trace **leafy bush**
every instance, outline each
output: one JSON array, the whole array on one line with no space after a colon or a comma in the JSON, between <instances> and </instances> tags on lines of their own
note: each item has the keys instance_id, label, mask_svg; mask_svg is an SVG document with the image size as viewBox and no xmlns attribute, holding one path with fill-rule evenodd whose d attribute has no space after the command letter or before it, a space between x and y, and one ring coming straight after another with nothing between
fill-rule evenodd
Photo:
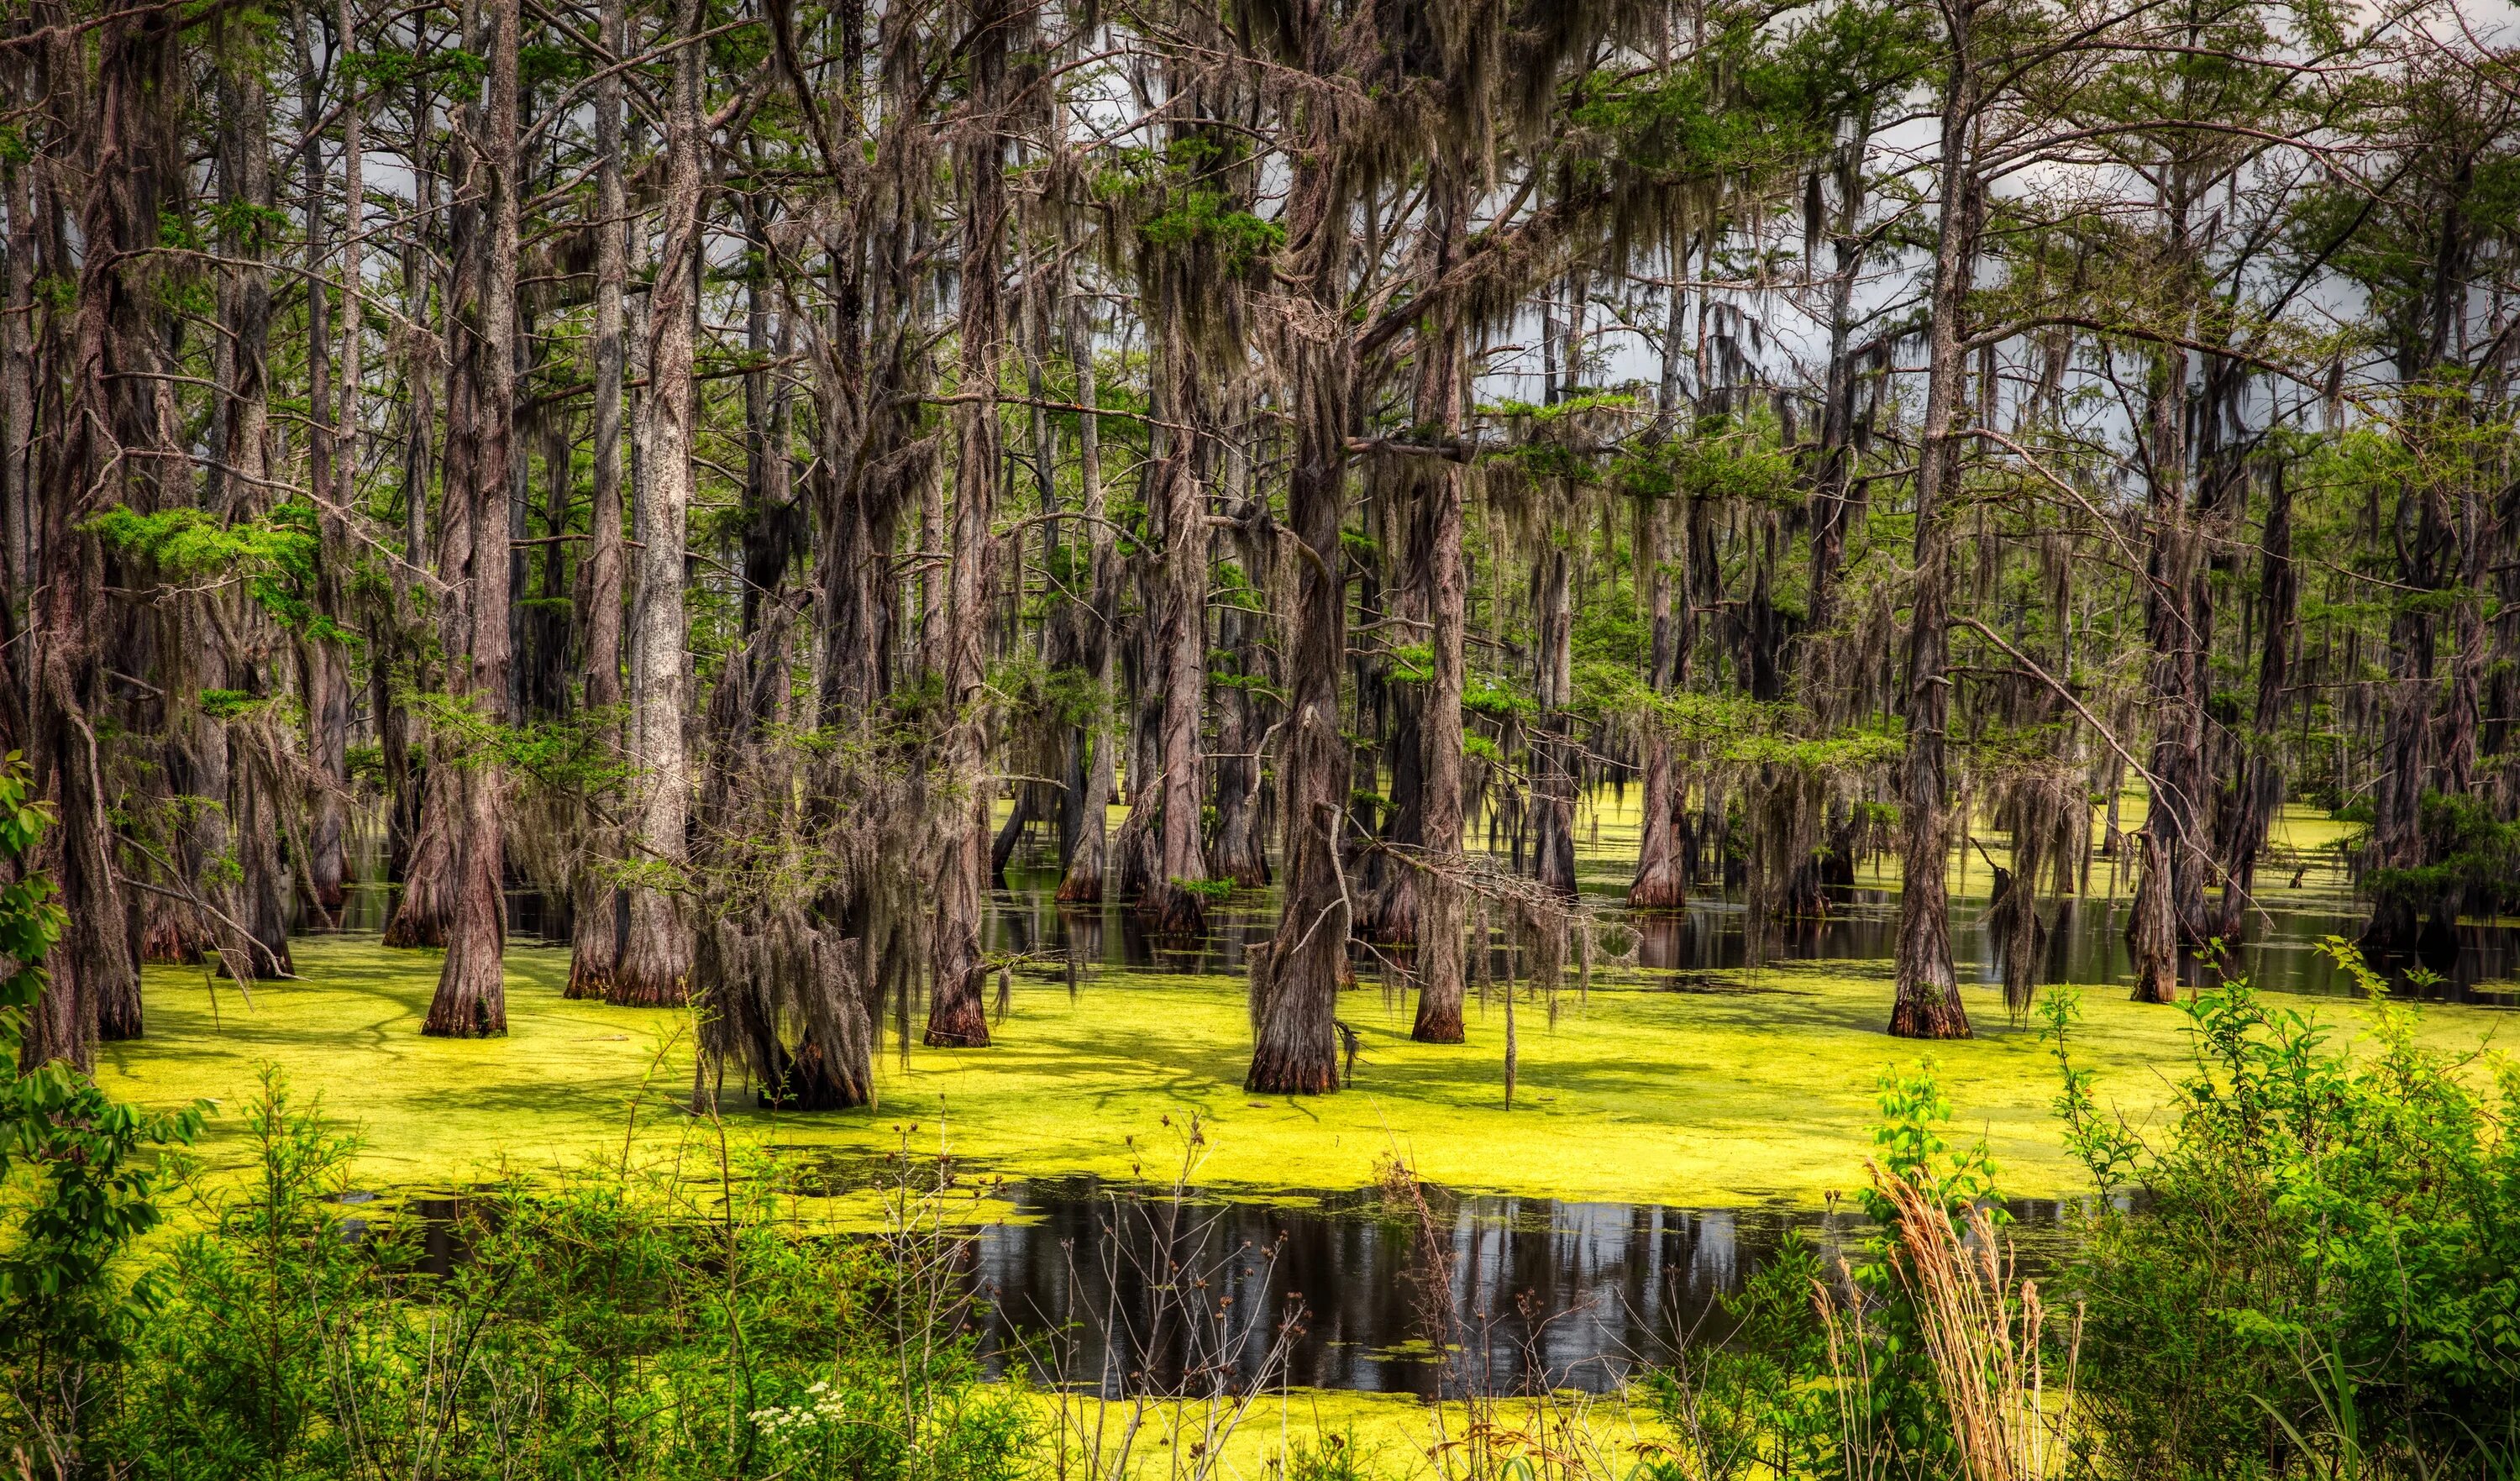
<instances>
[{"instance_id":1,"label":"leafy bush","mask_svg":"<svg viewBox=\"0 0 2520 1481\"><path fill-rule=\"evenodd\" d=\"M11 1399L8 1425L22 1474L33 1475L38 1461L57 1478L81 1471L90 1435L119 1364L165 1288L158 1271L125 1279L126 1253L159 1224L163 1166L158 1153L190 1141L200 1125L201 1108L153 1115L114 1101L84 1074L58 1060L28 1069L19 1065L26 1025L49 978L44 963L67 923L48 877L30 869L0 887L0 1181L7 1190L5 1237L0 1237L0 1369ZM29 773L21 755L12 751L0 765L0 861L23 861L52 820L46 807L29 799Z\"/></svg>"},{"instance_id":2,"label":"leafy bush","mask_svg":"<svg viewBox=\"0 0 2520 1481\"><path fill-rule=\"evenodd\" d=\"M2520 1147L2512 1138L2520 1079L2506 1067L2491 1095L2474 1083L2473 1062L2422 1047L2414 1010L2388 1002L2383 984L2342 941L2328 948L2372 996L2368 1052L2356 1055L2316 1013L2277 1007L2241 982L2184 1004L2194 1060L2165 1137L2152 1145L2095 1105L2067 1055L2065 1010L2048 1018L2069 1081L2059 1105L2103 1195L2093 1206L2071 1277L2089 1308L2082 1368L2092 1434L2106 1472L2134 1477L2275 1475L2307 1459L2323 1474L2473 1474L2520 1406Z\"/></svg>"},{"instance_id":3,"label":"leafy bush","mask_svg":"<svg viewBox=\"0 0 2520 1481\"><path fill-rule=\"evenodd\" d=\"M725 1165L698 1189L674 1171L601 1165L542 1183L508 1184L459 1197L434 1219L388 1211L362 1229L343 1224L355 1141L322 1131L318 1113L270 1073L246 1118L254 1162L243 1183L199 1185L202 1219L159 1266L167 1297L129 1353L110 1449L126 1476L849 1477L856 1481L985 1481L1021 1472L1031 1425L1019 1392L983 1381L963 1330L964 1301L941 1234L905 1232L885 1240L809 1235L785 1217L776 1181Z\"/></svg>"}]
</instances>

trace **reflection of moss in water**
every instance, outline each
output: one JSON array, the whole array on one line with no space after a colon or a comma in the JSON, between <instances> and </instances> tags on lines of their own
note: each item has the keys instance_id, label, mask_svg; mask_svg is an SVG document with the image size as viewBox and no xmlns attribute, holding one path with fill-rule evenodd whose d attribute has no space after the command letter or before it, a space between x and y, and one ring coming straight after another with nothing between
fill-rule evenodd
<instances>
[{"instance_id":1,"label":"reflection of moss in water","mask_svg":"<svg viewBox=\"0 0 2520 1481\"><path fill-rule=\"evenodd\" d=\"M1968 989L1982 1038L1925 1048L1886 1038L1886 963L1793 965L1730 976L1788 991L1734 995L1597 988L1586 1007L1566 993L1554 1029L1538 1004L1520 1013L1520 1090L1511 1112L1500 1104L1501 1010L1471 1009L1470 1045L1448 1049L1409 1043L1412 1004L1368 986L1343 998L1340 1012L1364 1040L1356 1086L1322 1100L1248 1097L1241 1088L1249 1032L1238 981L1108 971L1089 978L1072 1004L1063 985L1018 976L1012 1016L989 1051L914 1051L908 1071L886 1052L876 1112L729 1116L733 1133L751 1144L831 1150L838 1167L902 1147L932 1154L942 1134L956 1156L994 1175L1090 1173L1108 1178L1170 1179L1192 1112L1204 1119L1203 1180L1260 1189L1341 1189L1371 1185L1377 1157L1398 1148L1436 1184L1539 1196L1705 1206L1778 1201L1811 1207L1861 1179L1879 1069L1931 1052L1958 1113L1958 1137L1987 1136L2011 1194L2039 1197L2080 1190L2049 1117L2053 1065L2033 1033L2006 1029L1993 989ZM114 1094L159 1105L204 1096L238 1106L261 1058L277 1061L334 1116L365 1125L376 1181L440 1185L499 1162L529 1168L621 1144L625 1107L648 1080L647 1127L666 1137L689 1123L665 1107L690 1087L683 1012L563 1002L564 953L530 948L511 952L510 1037L481 1043L425 1040L417 1032L437 975L436 955L387 951L369 940L309 938L296 944L304 982L262 985L250 1010L222 983L215 1029L200 973L153 966L146 975L149 1038L106 1048L99 1077ZM2140 1120L2158 1106L2186 1055L2176 1010L2132 1005L2104 988L2088 993L2081 1055L2102 1074L2102 1091ZM2501 1016L2493 1010L2444 1006L2424 1010L2427 1038L2472 1047ZM210 1157L239 1130L230 1114L212 1121ZM2348 1004L2319 1010L2349 1029L2360 1021Z\"/></svg>"}]
</instances>

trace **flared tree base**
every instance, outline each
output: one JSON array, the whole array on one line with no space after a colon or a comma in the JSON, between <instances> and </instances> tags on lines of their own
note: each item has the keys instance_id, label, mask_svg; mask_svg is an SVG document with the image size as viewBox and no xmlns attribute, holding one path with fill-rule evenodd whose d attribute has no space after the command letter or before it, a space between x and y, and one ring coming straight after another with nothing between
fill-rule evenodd
<instances>
[{"instance_id":1,"label":"flared tree base","mask_svg":"<svg viewBox=\"0 0 2520 1481\"><path fill-rule=\"evenodd\" d=\"M2130 997L2130 1001L2140 1004L2173 1005L2178 1001L2178 980L2175 970L2167 971L2140 971Z\"/></svg>"},{"instance_id":2,"label":"flared tree base","mask_svg":"<svg viewBox=\"0 0 2520 1481\"><path fill-rule=\"evenodd\" d=\"M831 1111L860 1108L872 1102L871 1065L863 1061L852 1064L838 1064L811 1038L802 1042L788 1064L780 1085L761 1088L756 1098L763 1108L802 1111Z\"/></svg>"},{"instance_id":3,"label":"flared tree base","mask_svg":"<svg viewBox=\"0 0 2520 1481\"><path fill-rule=\"evenodd\" d=\"M1159 936L1192 937L1203 934L1206 928L1205 909L1200 897L1178 881L1169 881L1152 889L1138 902L1136 914L1148 930Z\"/></svg>"},{"instance_id":4,"label":"flared tree base","mask_svg":"<svg viewBox=\"0 0 2520 1481\"><path fill-rule=\"evenodd\" d=\"M1666 860L1641 869L1628 892L1628 904L1631 910L1658 912L1679 912L1687 907L1688 894L1685 879L1675 861Z\"/></svg>"},{"instance_id":5,"label":"flared tree base","mask_svg":"<svg viewBox=\"0 0 2520 1481\"><path fill-rule=\"evenodd\" d=\"M974 968L959 984L941 985L932 1001L922 1042L930 1048L986 1048L992 1044L982 994L984 971Z\"/></svg>"},{"instance_id":6,"label":"flared tree base","mask_svg":"<svg viewBox=\"0 0 2520 1481\"><path fill-rule=\"evenodd\" d=\"M613 975L604 995L607 1003L618 1007L649 1008L680 1008L688 1004L686 980L681 974L642 973L625 969Z\"/></svg>"},{"instance_id":7,"label":"flared tree base","mask_svg":"<svg viewBox=\"0 0 2520 1481\"><path fill-rule=\"evenodd\" d=\"M496 994L474 985L442 983L421 1030L422 1036L454 1039L480 1039L506 1036L507 1030L502 993Z\"/></svg>"},{"instance_id":8,"label":"flared tree base","mask_svg":"<svg viewBox=\"0 0 2520 1481\"><path fill-rule=\"evenodd\" d=\"M1256 1094L1315 1095L1334 1093L1340 1086L1336 1051L1331 1043L1317 1047L1261 1045L1256 1051L1246 1082L1246 1090Z\"/></svg>"},{"instance_id":9,"label":"flared tree base","mask_svg":"<svg viewBox=\"0 0 2520 1481\"><path fill-rule=\"evenodd\" d=\"M1895 1004L1887 1030L1892 1037L1922 1040L1955 1040L1972 1038L1973 1032L1964 1009L1954 989L1900 996Z\"/></svg>"},{"instance_id":10,"label":"flared tree base","mask_svg":"<svg viewBox=\"0 0 2520 1481\"><path fill-rule=\"evenodd\" d=\"M1458 1045L1466 1041L1461 1002L1457 999L1447 1004L1430 1004L1422 996L1411 1036L1414 1042L1443 1045Z\"/></svg>"},{"instance_id":11,"label":"flared tree base","mask_svg":"<svg viewBox=\"0 0 2520 1481\"><path fill-rule=\"evenodd\" d=\"M418 911L397 910L381 938L381 944L389 948L413 950L426 949L442 949L446 944L446 922L443 918Z\"/></svg>"}]
</instances>

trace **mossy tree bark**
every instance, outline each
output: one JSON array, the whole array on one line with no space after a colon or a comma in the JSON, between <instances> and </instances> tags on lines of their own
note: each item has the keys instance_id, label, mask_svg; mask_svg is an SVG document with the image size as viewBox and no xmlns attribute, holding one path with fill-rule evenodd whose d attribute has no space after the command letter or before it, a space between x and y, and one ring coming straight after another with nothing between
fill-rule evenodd
<instances>
[{"instance_id":1,"label":"mossy tree bark","mask_svg":"<svg viewBox=\"0 0 2520 1481\"><path fill-rule=\"evenodd\" d=\"M686 863L691 783L685 734L687 621L684 597L689 517L695 487L697 394L694 367L703 226L701 108L702 20L697 0L679 0L672 14L674 52L666 127L660 255L650 315L651 466L648 494L639 504L640 576L633 615L633 758L638 791L631 824L638 866L677 880ZM631 887L628 920L608 998L613 1003L652 1006L684 1003L691 965L690 933L675 893L651 883Z\"/></svg>"},{"instance_id":2,"label":"mossy tree bark","mask_svg":"<svg viewBox=\"0 0 2520 1481\"><path fill-rule=\"evenodd\" d=\"M626 201L622 160L623 85L619 73L607 71L595 81L595 130L598 155L595 197L596 271L593 359L592 485L587 555L582 574L584 651L583 703L613 749L622 740L615 713L623 702L621 671L624 563L621 451L624 367L624 296L627 276ZM610 996L618 958L621 893L607 871L617 862L617 840L608 837L608 829L590 818L589 838L572 882L572 937L567 998L599 999ZM629 55L627 0L603 0L600 22L606 46L617 56Z\"/></svg>"},{"instance_id":3,"label":"mossy tree bark","mask_svg":"<svg viewBox=\"0 0 2520 1481\"><path fill-rule=\"evenodd\" d=\"M1912 1038L1962 1038L1972 1032L1958 990L1950 946L1945 868L1949 853L1946 754L1951 681L1947 672L1953 507L1960 492L1962 436L1957 429L1965 377L1963 317L1985 203L1971 158L1971 141L1980 85L1971 52L1977 4L1957 0L1945 7L1947 61L1940 124L1940 222L1932 281L1927 385L1916 484L1915 565L1906 685L1906 742L1900 777L1904 846L1891 1035Z\"/></svg>"},{"instance_id":4,"label":"mossy tree bark","mask_svg":"<svg viewBox=\"0 0 2520 1481\"><path fill-rule=\"evenodd\" d=\"M516 182L519 0L485 0L476 46L487 67L481 96L464 132L457 244L446 482L448 579L464 592L449 676L451 695L488 727L510 719L512 559L509 514L515 399L516 311L518 202ZM440 980L421 1032L433 1037L476 1038L505 1034L505 780L495 747L483 744L471 755L440 762L455 771L450 801L453 904Z\"/></svg>"},{"instance_id":5,"label":"mossy tree bark","mask_svg":"<svg viewBox=\"0 0 2520 1481\"><path fill-rule=\"evenodd\" d=\"M1336 1091L1341 1081L1335 1027L1336 993L1346 976L1353 911L1340 854L1347 822L1352 753L1341 724L1339 682L1346 651L1345 561L1342 541L1353 370L1343 329L1290 333L1287 408L1294 421L1293 462L1288 482L1289 532L1296 543L1286 738L1282 759L1284 860L1282 921L1252 974L1254 1052L1245 1084L1256 1093L1315 1094ZM1320 327L1342 325L1348 220L1328 139L1328 105L1308 107L1302 132L1312 147L1296 155L1287 196L1288 260L1295 265L1292 308ZM1331 25L1317 15L1300 42L1308 67L1318 75L1331 72Z\"/></svg>"},{"instance_id":6,"label":"mossy tree bark","mask_svg":"<svg viewBox=\"0 0 2520 1481\"><path fill-rule=\"evenodd\" d=\"M958 405L951 569L947 578L941 668L949 713L945 770L949 796L962 815L946 820L937 867L930 949L931 989L924 1042L933 1047L986 1047L989 1043L979 933L990 839L985 749L988 726L982 651L991 597L992 521L1002 473L999 380L1006 321L1001 275L1001 243L1008 207L998 118L1012 19L1009 0L975 0L970 14L969 112L955 164L967 187L961 236L960 295L961 400Z\"/></svg>"}]
</instances>

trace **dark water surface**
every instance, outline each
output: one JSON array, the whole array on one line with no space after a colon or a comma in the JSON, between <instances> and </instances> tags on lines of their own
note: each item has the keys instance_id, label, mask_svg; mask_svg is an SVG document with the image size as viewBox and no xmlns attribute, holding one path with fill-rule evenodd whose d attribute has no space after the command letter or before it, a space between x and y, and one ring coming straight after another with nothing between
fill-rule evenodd
<instances>
[{"instance_id":1,"label":"dark water surface","mask_svg":"<svg viewBox=\"0 0 2520 1481\"><path fill-rule=\"evenodd\" d=\"M1001 1368L1026 1368L1039 1379L1111 1391L1177 1387L1186 1373L1228 1370L1240 1380L1436 1397L1557 1388L1612 1390L1643 1364L1669 1361L1684 1343L1717 1343L1732 1324L1720 1305L1797 1230L1829 1261L1859 1246L1867 1227L1849 1211L1680 1208L1427 1191L1427 1212L1370 1189L1285 1203L1172 1199L1066 1178L1011 1188L1016 1214L974 1237L970 1271L985 1301L982 1347ZM2023 1199L2007 1205L2023 1269L2042 1268L2056 1250L2068 1213L2055 1202Z\"/></svg>"},{"instance_id":2,"label":"dark water surface","mask_svg":"<svg viewBox=\"0 0 2520 1481\"><path fill-rule=\"evenodd\" d=\"M1207 932L1196 938L1158 938L1119 904L1082 908L1059 905L1051 897L1054 885L1017 875L1018 889L994 892L984 945L992 952L1033 955L1093 968L1241 975L1248 945L1268 939L1278 923L1274 894L1254 891L1210 909ZM1772 961L1889 962L1895 954L1898 900L1891 891L1856 890L1838 896L1826 920L1754 924L1737 899L1695 897L1683 912L1633 917L1613 906L1604 919L1637 933L1636 965L1648 973L1733 970ZM2271 991L2339 996L2355 992L2354 983L2318 947L2329 935L2353 940L2368 919L2343 898L2316 897L2249 915L2222 968ZM2379 960L2398 990L2423 998L2497 1006L2520 1004L2520 926L2460 924L2455 953ZM2132 900L2069 899L2041 907L2050 934L2042 979L2052 983L2133 986L2135 968L2125 935ZM1981 899L1953 901L1951 938L1960 980L1992 985L2001 979ZM2218 967L2184 952L2183 980L2211 983ZM1501 978L1512 967L1508 951L1499 946L1494 965ZM2406 975L2411 967L2438 975L2438 983L2417 983ZM1602 948L1620 955L1627 943L1612 938Z\"/></svg>"}]
</instances>

